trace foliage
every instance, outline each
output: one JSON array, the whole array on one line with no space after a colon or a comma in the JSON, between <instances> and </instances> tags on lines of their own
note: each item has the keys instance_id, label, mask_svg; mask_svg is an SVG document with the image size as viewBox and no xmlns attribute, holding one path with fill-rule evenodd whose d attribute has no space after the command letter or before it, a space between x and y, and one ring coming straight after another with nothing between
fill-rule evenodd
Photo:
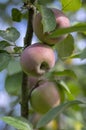
<instances>
[{"instance_id":1,"label":"foliage","mask_svg":"<svg viewBox=\"0 0 86 130\"><path fill-rule=\"evenodd\" d=\"M85 60L86 58L86 48L82 49L80 49L78 45L79 39L83 39L86 40L83 36L83 34L86 38L86 25L85 21L81 22L76 19L74 19L74 16L82 7L83 11L86 7L86 1L74 0L63 0L59 1L49 0L36 0L32 6L32 3L28 3L28 5L26 8L25 4L27 4L25 0L24 6L22 0L18 1L12 1L12 4L9 0L8 2L0 5L0 11L3 12L4 9L4 16L3 13L1 15L2 20L3 18L4 23L8 23L9 27L5 29L0 29L0 71L6 70L7 72L6 78L5 81L5 89L7 93L8 93L10 97L18 97L19 99L16 104L14 100L12 105L11 103L10 116L5 116L1 118L3 121L17 129L22 130L33 130L33 127L38 128L44 127L51 121L55 119L58 121L57 118L59 118L59 122L62 122L63 119L58 116L62 114L64 119L66 119L64 126L64 127L66 129L72 129L81 130L86 129L86 124L85 126L86 119L85 115L86 111L86 76L84 72L86 71L86 62L83 64L75 65L73 62L74 59ZM29 8L29 7L33 8L37 8L37 10L41 12L42 17L43 29L44 33L46 32L50 33L50 37L58 37L64 34L68 34L67 38L66 38L61 42L58 45L51 47L54 48L57 54L57 61L56 65L53 70L45 75L45 77L49 80L53 80L51 81L57 82L57 84L65 94L65 98L61 105L58 106L52 109L44 115L41 115L41 117L37 122L35 126L32 120L33 120L35 114L34 110L30 107L29 113L30 119L30 124L27 119L27 121L21 118L15 117L13 117L13 113L11 113L12 109L16 107L13 106L15 106L21 102L21 96L22 74L22 70L20 64L20 56L23 49L23 47L17 45L17 42L21 36L22 32L18 30L14 23L18 24L22 24L22 20L27 20L27 8ZM70 18L72 24L70 27L66 28L62 28L55 30L56 24L54 16L52 12L48 7L52 7L50 6L55 3L53 2L57 2L59 3L57 9L58 8L60 3L61 7L60 9ZM11 3L11 6L15 5L18 7L13 7L11 11L11 16L8 15L5 10ZM80 122L77 118L77 115L79 115L81 119ZM22 3L22 8L18 5ZM75 124L71 125L73 122L77 122ZM73 21L72 22L71 17L73 17ZM5 115L5 111L2 113ZM9 126L8 130L11 127ZM75 38L74 36L73 34L75 34ZM59 126L62 128L63 126ZM73 24L76 23L78 24ZM70 107L69 109L67 108ZM14 116L16 115L15 113Z\"/></svg>"},{"instance_id":2,"label":"foliage","mask_svg":"<svg viewBox=\"0 0 86 130\"><path fill-rule=\"evenodd\" d=\"M56 23L55 18L51 9L47 8L43 6L40 6L40 11L42 15L43 31L45 33L46 32L50 32L54 30L56 26Z\"/></svg>"},{"instance_id":3,"label":"foliage","mask_svg":"<svg viewBox=\"0 0 86 130\"><path fill-rule=\"evenodd\" d=\"M30 123L25 122L25 119L17 117L13 118L14 117L3 117L2 120L11 125L18 129L23 130L32 130L33 129Z\"/></svg>"},{"instance_id":4,"label":"foliage","mask_svg":"<svg viewBox=\"0 0 86 130\"><path fill-rule=\"evenodd\" d=\"M82 103L79 101L70 101L72 102L68 102L63 104L59 106L54 108L48 112L47 111L46 115L44 115L38 123L37 126L37 128L39 128L45 125L52 120L59 114L61 113L59 112L61 112L68 107L74 104Z\"/></svg>"}]
</instances>

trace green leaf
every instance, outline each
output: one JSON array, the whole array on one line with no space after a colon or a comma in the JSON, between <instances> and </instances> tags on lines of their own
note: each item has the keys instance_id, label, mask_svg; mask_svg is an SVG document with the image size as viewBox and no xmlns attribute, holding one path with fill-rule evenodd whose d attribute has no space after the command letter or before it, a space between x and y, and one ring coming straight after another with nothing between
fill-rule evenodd
<instances>
[{"instance_id":1,"label":"green leaf","mask_svg":"<svg viewBox=\"0 0 86 130\"><path fill-rule=\"evenodd\" d=\"M11 44L8 42L4 40L2 41L0 41L0 50L2 50L6 47L10 46Z\"/></svg>"},{"instance_id":2,"label":"green leaf","mask_svg":"<svg viewBox=\"0 0 86 130\"><path fill-rule=\"evenodd\" d=\"M56 45L56 49L58 53L58 56L62 59L64 59L68 57L73 53L74 49L74 40L72 36L73 35L68 35L66 39L65 39L60 43Z\"/></svg>"},{"instance_id":3,"label":"green leaf","mask_svg":"<svg viewBox=\"0 0 86 130\"><path fill-rule=\"evenodd\" d=\"M40 6L40 9L42 17L43 30L44 34L46 32L50 32L54 30L56 26L56 22L54 14L51 9L44 6Z\"/></svg>"},{"instance_id":4,"label":"green leaf","mask_svg":"<svg viewBox=\"0 0 86 130\"><path fill-rule=\"evenodd\" d=\"M71 77L75 79L77 78L76 73L75 75L74 71L70 70L66 69L68 70L58 71L54 71L53 70L52 75L57 76L66 76Z\"/></svg>"},{"instance_id":5,"label":"green leaf","mask_svg":"<svg viewBox=\"0 0 86 130\"><path fill-rule=\"evenodd\" d=\"M80 55L80 57L83 61L83 59L86 59L86 47Z\"/></svg>"},{"instance_id":6,"label":"green leaf","mask_svg":"<svg viewBox=\"0 0 86 130\"><path fill-rule=\"evenodd\" d=\"M61 87L61 91L60 94L62 98L63 95L65 93L64 98L66 94L66 98L69 102L69 100L75 100L75 98L73 94L72 94L70 89L68 85L69 84L67 84L62 80L58 81L57 82L58 87L59 85L59 90ZM62 91L63 90L63 89L67 91L63 91L64 92L63 94ZM69 99L69 97L70 97L70 98ZM63 101L64 101L64 100L63 99Z\"/></svg>"},{"instance_id":7,"label":"green leaf","mask_svg":"<svg viewBox=\"0 0 86 130\"><path fill-rule=\"evenodd\" d=\"M78 54L74 54L69 57L70 58L80 58L80 53L76 53Z\"/></svg>"},{"instance_id":8,"label":"green leaf","mask_svg":"<svg viewBox=\"0 0 86 130\"><path fill-rule=\"evenodd\" d=\"M20 61L13 59L11 60L10 61L7 68L9 76L10 75L12 75L22 71L20 64Z\"/></svg>"},{"instance_id":9,"label":"green leaf","mask_svg":"<svg viewBox=\"0 0 86 130\"><path fill-rule=\"evenodd\" d=\"M11 58L10 54L6 53L8 52L3 51L1 52L0 50L0 71L1 71L6 68Z\"/></svg>"},{"instance_id":10,"label":"green leaf","mask_svg":"<svg viewBox=\"0 0 86 130\"><path fill-rule=\"evenodd\" d=\"M11 42L15 42L20 36L20 34L17 30L17 29L13 27L9 27L11 28L7 28L6 30L0 30L0 35L2 38Z\"/></svg>"},{"instance_id":11,"label":"green leaf","mask_svg":"<svg viewBox=\"0 0 86 130\"><path fill-rule=\"evenodd\" d=\"M67 11L76 11L80 9L81 7L81 0L61 0L62 6L62 10Z\"/></svg>"},{"instance_id":12,"label":"green leaf","mask_svg":"<svg viewBox=\"0 0 86 130\"><path fill-rule=\"evenodd\" d=\"M57 37L61 36L62 35L74 32L82 32L86 31L86 23L79 23L75 25L70 27L57 29L58 30L53 31L51 35L50 33L50 37L54 38Z\"/></svg>"},{"instance_id":13,"label":"green leaf","mask_svg":"<svg viewBox=\"0 0 86 130\"><path fill-rule=\"evenodd\" d=\"M6 77L5 86L7 92L11 95L17 96L18 95L21 93L20 88L21 90L22 80L22 73L16 73L18 74L14 74Z\"/></svg>"},{"instance_id":14,"label":"green leaf","mask_svg":"<svg viewBox=\"0 0 86 130\"><path fill-rule=\"evenodd\" d=\"M8 116L7 117L5 116L1 118L3 121L10 125L19 130L33 130L32 125L29 123L27 123L15 117L16 118Z\"/></svg>"},{"instance_id":15,"label":"green leaf","mask_svg":"<svg viewBox=\"0 0 86 130\"><path fill-rule=\"evenodd\" d=\"M67 85L64 81L61 80L59 83L63 88L65 88L66 91L71 94L71 93Z\"/></svg>"},{"instance_id":16,"label":"green leaf","mask_svg":"<svg viewBox=\"0 0 86 130\"><path fill-rule=\"evenodd\" d=\"M21 53L22 51L22 47L19 47L18 46L14 47L15 54L16 53Z\"/></svg>"},{"instance_id":17,"label":"green leaf","mask_svg":"<svg viewBox=\"0 0 86 130\"><path fill-rule=\"evenodd\" d=\"M37 3L41 5L45 5L54 1L55 0L37 0Z\"/></svg>"},{"instance_id":18,"label":"green leaf","mask_svg":"<svg viewBox=\"0 0 86 130\"><path fill-rule=\"evenodd\" d=\"M76 81L72 80L68 81L66 82L68 83L66 83L69 88L71 92L75 98L79 96L77 95L82 95L82 91L83 91L81 87L80 88L80 83ZM70 94L66 93L68 101L69 99L70 101L72 96Z\"/></svg>"},{"instance_id":19,"label":"green leaf","mask_svg":"<svg viewBox=\"0 0 86 130\"><path fill-rule=\"evenodd\" d=\"M61 113L65 110L67 110L68 107L70 107L75 104L82 104L82 102L77 100L75 100L73 101L67 102L60 105L50 110L41 118L37 124L37 128L43 127L44 126L50 122L50 121L54 119Z\"/></svg>"},{"instance_id":20,"label":"green leaf","mask_svg":"<svg viewBox=\"0 0 86 130\"><path fill-rule=\"evenodd\" d=\"M13 8L12 11L12 20L18 22L22 21L21 20L22 15L20 11L16 8Z\"/></svg>"}]
</instances>

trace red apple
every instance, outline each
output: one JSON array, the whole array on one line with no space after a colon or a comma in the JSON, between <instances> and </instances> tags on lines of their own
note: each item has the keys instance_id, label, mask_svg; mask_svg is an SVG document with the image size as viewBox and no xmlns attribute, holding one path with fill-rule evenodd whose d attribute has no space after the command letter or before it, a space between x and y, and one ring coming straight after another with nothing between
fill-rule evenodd
<instances>
[{"instance_id":1,"label":"red apple","mask_svg":"<svg viewBox=\"0 0 86 130\"><path fill-rule=\"evenodd\" d=\"M42 17L40 13L38 13L34 16L33 21L33 29L35 33L39 40L49 45L55 45L56 44L65 38L67 35L64 35L60 37L54 38L50 38L49 33L44 33L43 30ZM65 28L70 26L70 22L68 18L67 19L67 15L66 17L65 14L60 10L53 8L52 10L55 16L56 22L57 25L55 29L61 28Z\"/></svg>"},{"instance_id":2,"label":"red apple","mask_svg":"<svg viewBox=\"0 0 86 130\"><path fill-rule=\"evenodd\" d=\"M53 68L55 64L55 57L53 49L49 47L50 46L43 44L38 43L31 45L24 49L24 51L22 52L20 60L22 68L24 72L31 75L40 76L44 74Z\"/></svg>"}]
</instances>

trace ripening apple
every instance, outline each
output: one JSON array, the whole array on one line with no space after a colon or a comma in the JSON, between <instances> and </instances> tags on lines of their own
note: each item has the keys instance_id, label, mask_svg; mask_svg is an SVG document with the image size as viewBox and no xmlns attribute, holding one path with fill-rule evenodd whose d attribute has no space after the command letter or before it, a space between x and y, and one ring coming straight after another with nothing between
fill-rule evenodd
<instances>
[{"instance_id":1,"label":"ripening apple","mask_svg":"<svg viewBox=\"0 0 86 130\"><path fill-rule=\"evenodd\" d=\"M39 40L45 43L46 44L50 45L54 45L58 43L64 39L64 37L65 39L67 35L59 36L61 37L51 38L50 36L50 32L48 33L49 32L44 33L43 30L42 18L41 13L38 13L34 16L33 21L33 29L35 33ZM56 9L57 8L52 8L52 13L53 11L56 21L56 27L54 31L57 29L61 28L65 28L70 26L70 22L66 15L60 10Z\"/></svg>"},{"instance_id":2,"label":"ripening apple","mask_svg":"<svg viewBox=\"0 0 86 130\"><path fill-rule=\"evenodd\" d=\"M30 102L33 109L37 112L41 114L43 114L50 110L52 108L60 104L61 99L59 90L57 88L55 83L54 82L44 81L46 82L42 82L38 87L33 90L31 95Z\"/></svg>"},{"instance_id":3,"label":"ripening apple","mask_svg":"<svg viewBox=\"0 0 86 130\"><path fill-rule=\"evenodd\" d=\"M40 76L51 70L51 68L53 68L55 64L55 55L53 49L47 45L39 43L34 43L36 44L33 44L24 49L24 50L21 55L20 60L22 68L23 71L29 75L29 74L31 75Z\"/></svg>"}]
</instances>

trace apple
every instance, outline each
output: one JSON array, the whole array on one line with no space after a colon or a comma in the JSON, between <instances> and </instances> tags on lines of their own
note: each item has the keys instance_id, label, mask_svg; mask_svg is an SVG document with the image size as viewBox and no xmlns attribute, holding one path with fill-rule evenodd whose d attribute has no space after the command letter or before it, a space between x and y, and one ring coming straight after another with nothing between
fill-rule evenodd
<instances>
[{"instance_id":1,"label":"apple","mask_svg":"<svg viewBox=\"0 0 86 130\"><path fill-rule=\"evenodd\" d=\"M49 71L54 67L55 63L55 55L53 49L47 45L39 43L34 43L36 44L33 44L24 49L24 50L21 55L20 60L21 66L23 71L29 75L41 76L42 75Z\"/></svg>"},{"instance_id":2,"label":"apple","mask_svg":"<svg viewBox=\"0 0 86 130\"><path fill-rule=\"evenodd\" d=\"M41 83L40 84L40 85L32 91L30 101L32 108L37 112L41 114L43 114L47 112L52 108L60 104L61 99L60 96L59 89L57 89L56 84L53 82L49 81L45 81Z\"/></svg>"},{"instance_id":3,"label":"apple","mask_svg":"<svg viewBox=\"0 0 86 130\"><path fill-rule=\"evenodd\" d=\"M60 37L55 38L51 38L50 35L50 31L48 34L47 32L45 33L44 34L43 29L42 18L41 13L38 13L34 16L33 21L33 29L35 33L39 40L49 45L54 45L58 43L64 39L64 37L65 39L67 35L64 35ZM52 10L55 16L56 22L56 28L55 29L61 28L65 28L70 26L70 21L69 20L62 11L55 8L52 8Z\"/></svg>"}]
</instances>

